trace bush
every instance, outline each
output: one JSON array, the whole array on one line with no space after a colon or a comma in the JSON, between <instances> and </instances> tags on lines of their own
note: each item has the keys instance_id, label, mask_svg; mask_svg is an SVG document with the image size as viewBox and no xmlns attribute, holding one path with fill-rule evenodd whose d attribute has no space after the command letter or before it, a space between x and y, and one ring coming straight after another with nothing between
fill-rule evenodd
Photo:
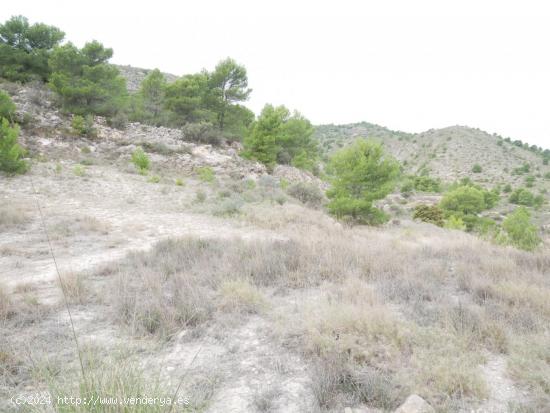
<instances>
[{"instance_id":1,"label":"bush","mask_svg":"<svg viewBox=\"0 0 550 413\"><path fill-rule=\"evenodd\" d=\"M197 168L196 172L199 179L203 182L211 183L214 182L215 178L215 174L212 168L207 166L205 167L201 167Z\"/></svg>"},{"instance_id":2,"label":"bush","mask_svg":"<svg viewBox=\"0 0 550 413\"><path fill-rule=\"evenodd\" d=\"M440 204L441 208L450 213L447 215L462 215L477 214L484 210L486 207L485 197L483 191L470 186L461 186L445 194Z\"/></svg>"},{"instance_id":3,"label":"bush","mask_svg":"<svg viewBox=\"0 0 550 413\"><path fill-rule=\"evenodd\" d=\"M143 173L150 169L150 162L149 158L146 153L145 153L141 147L139 147L132 153L131 160L132 162L141 173Z\"/></svg>"},{"instance_id":4,"label":"bush","mask_svg":"<svg viewBox=\"0 0 550 413\"><path fill-rule=\"evenodd\" d=\"M535 178L536 180L535 176L531 175L525 178L525 183L526 187L530 188L534 186Z\"/></svg>"},{"instance_id":5,"label":"bush","mask_svg":"<svg viewBox=\"0 0 550 413\"><path fill-rule=\"evenodd\" d=\"M480 173L482 172L482 168L479 164L475 164L472 168L472 172L475 173Z\"/></svg>"},{"instance_id":6,"label":"bush","mask_svg":"<svg viewBox=\"0 0 550 413\"><path fill-rule=\"evenodd\" d=\"M190 141L195 143L208 144L216 146L221 145L225 141L223 133L218 129L214 127L211 123L202 121L204 122L193 123L189 123L185 124L182 128L182 136L183 140Z\"/></svg>"},{"instance_id":7,"label":"bush","mask_svg":"<svg viewBox=\"0 0 550 413\"><path fill-rule=\"evenodd\" d=\"M518 188L509 196L509 201L514 204L526 206L533 206L535 202L535 197L532 192L524 188Z\"/></svg>"},{"instance_id":8,"label":"bush","mask_svg":"<svg viewBox=\"0 0 550 413\"><path fill-rule=\"evenodd\" d=\"M466 230L466 226L461 218L454 216L451 215L445 222L444 227L448 229L462 230Z\"/></svg>"},{"instance_id":9,"label":"bush","mask_svg":"<svg viewBox=\"0 0 550 413\"><path fill-rule=\"evenodd\" d=\"M107 122L110 127L120 130L125 130L128 124L128 117L125 112L121 111L120 111L110 118L108 118Z\"/></svg>"},{"instance_id":10,"label":"bush","mask_svg":"<svg viewBox=\"0 0 550 413\"><path fill-rule=\"evenodd\" d=\"M539 245L541 241L536 226L531 223L530 218L530 214L527 209L523 207L519 207L505 219L502 225L505 232L505 236L504 241L521 249L532 251Z\"/></svg>"},{"instance_id":11,"label":"bush","mask_svg":"<svg viewBox=\"0 0 550 413\"><path fill-rule=\"evenodd\" d=\"M323 194L317 185L303 182L299 182L289 186L286 192L291 196L297 199L303 203L310 206L314 207L318 207L322 205L324 198Z\"/></svg>"},{"instance_id":12,"label":"bush","mask_svg":"<svg viewBox=\"0 0 550 413\"><path fill-rule=\"evenodd\" d=\"M15 115L16 107L9 95L0 90L0 119L5 118L12 123Z\"/></svg>"},{"instance_id":13,"label":"bush","mask_svg":"<svg viewBox=\"0 0 550 413\"><path fill-rule=\"evenodd\" d=\"M352 222L370 224L378 224L386 220L387 216L372 205L373 201L383 198L392 191L399 173L399 165L393 158L385 156L381 145L363 139L359 139L354 143L340 150L330 159L327 169L331 183L331 188L326 192L330 200L328 206L329 212L339 218Z\"/></svg>"},{"instance_id":14,"label":"bush","mask_svg":"<svg viewBox=\"0 0 550 413\"><path fill-rule=\"evenodd\" d=\"M444 223L444 219L443 212L440 207L436 205L432 205L420 204L415 207L414 211L413 218L442 227Z\"/></svg>"},{"instance_id":15,"label":"bush","mask_svg":"<svg viewBox=\"0 0 550 413\"><path fill-rule=\"evenodd\" d=\"M414 188L419 191L426 192L441 192L440 181L437 179L435 179L428 176L418 176L414 178Z\"/></svg>"},{"instance_id":16,"label":"bush","mask_svg":"<svg viewBox=\"0 0 550 413\"><path fill-rule=\"evenodd\" d=\"M506 193L510 193L512 190L512 188L510 184L506 184L503 189L503 192Z\"/></svg>"},{"instance_id":17,"label":"bush","mask_svg":"<svg viewBox=\"0 0 550 413\"><path fill-rule=\"evenodd\" d=\"M19 126L10 127L9 121L5 118L1 120L0 129L0 170L5 172L11 175L16 174L22 174L28 170L28 163L21 159L24 155L26 151L18 144Z\"/></svg>"},{"instance_id":18,"label":"bush","mask_svg":"<svg viewBox=\"0 0 550 413\"><path fill-rule=\"evenodd\" d=\"M96 131L94 127L94 120L92 115L88 115L85 117L79 115L75 115L72 119L71 124L72 130L75 135L79 136L83 136L91 138L96 136Z\"/></svg>"}]
</instances>

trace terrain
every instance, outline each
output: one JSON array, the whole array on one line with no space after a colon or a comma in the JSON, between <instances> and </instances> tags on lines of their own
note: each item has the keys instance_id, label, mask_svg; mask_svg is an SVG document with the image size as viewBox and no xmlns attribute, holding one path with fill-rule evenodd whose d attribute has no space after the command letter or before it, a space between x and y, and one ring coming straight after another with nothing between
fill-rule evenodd
<instances>
[{"instance_id":1,"label":"terrain","mask_svg":"<svg viewBox=\"0 0 550 413\"><path fill-rule=\"evenodd\" d=\"M281 165L270 172L262 165L239 157L239 143L216 147L188 142L179 130L131 123L123 130L111 129L100 116L94 119L97 136L89 139L72 135L70 117L59 112L46 88L3 83L0 87L10 93L22 117L28 116L19 140L28 150L33 166L26 175L1 178L0 189L0 411L51 411L49 405L11 404L11 397L46 392L54 396L72 395L185 397L186 402L171 411L238 412L394 411L415 393L440 412L548 412L550 404L550 259L548 240L534 253L496 245L473 235L411 220L415 204L436 202L440 195L420 192L405 198L398 190L380 203L394 218L383 227L346 226L325 214L322 199L305 201L288 189L300 181L324 189L327 184L307 172ZM536 155L472 128L454 127L417 134L395 133L376 126L317 127L321 145L335 137L377 137L411 174L424 170L448 183L467 176L489 186L511 182L520 186L524 178L511 173L527 161L538 175L535 190L549 188L543 177L550 170ZM152 161L151 172L141 175L131 162L131 154L141 145ZM549 223L546 205L535 216L541 229ZM168 411L158 404L144 407L139 411ZM503 212L511 206L503 200L492 212ZM470 172L476 162L484 167L481 175ZM66 411L91 411L83 406Z\"/></svg>"}]
</instances>

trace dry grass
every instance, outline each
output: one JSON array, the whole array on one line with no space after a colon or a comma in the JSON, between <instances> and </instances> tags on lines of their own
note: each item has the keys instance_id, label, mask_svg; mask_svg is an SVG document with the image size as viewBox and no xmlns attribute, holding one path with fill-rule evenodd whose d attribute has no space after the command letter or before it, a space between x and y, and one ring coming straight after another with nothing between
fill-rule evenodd
<instances>
[{"instance_id":1,"label":"dry grass","mask_svg":"<svg viewBox=\"0 0 550 413\"><path fill-rule=\"evenodd\" d=\"M2 231L18 227L28 223L30 220L30 216L26 211L22 209L20 205L14 204L16 205L4 205L0 206L0 231Z\"/></svg>"},{"instance_id":2,"label":"dry grass","mask_svg":"<svg viewBox=\"0 0 550 413\"><path fill-rule=\"evenodd\" d=\"M108 235L110 230L110 225L94 217L88 216L77 216L76 218L64 219L49 227L49 234L52 240L57 240L68 237L80 236L90 234Z\"/></svg>"},{"instance_id":3,"label":"dry grass","mask_svg":"<svg viewBox=\"0 0 550 413\"><path fill-rule=\"evenodd\" d=\"M258 313L268 305L266 299L256 286L252 285L248 280L238 279L236 280L231 280L223 281L220 287L221 299L221 308L225 311L232 311L248 313Z\"/></svg>"},{"instance_id":4,"label":"dry grass","mask_svg":"<svg viewBox=\"0 0 550 413\"><path fill-rule=\"evenodd\" d=\"M60 286L64 292L65 296L69 303L78 304L85 304L89 297L90 292L85 281L83 273L72 272L68 272L61 275L61 280L62 286Z\"/></svg>"}]
</instances>

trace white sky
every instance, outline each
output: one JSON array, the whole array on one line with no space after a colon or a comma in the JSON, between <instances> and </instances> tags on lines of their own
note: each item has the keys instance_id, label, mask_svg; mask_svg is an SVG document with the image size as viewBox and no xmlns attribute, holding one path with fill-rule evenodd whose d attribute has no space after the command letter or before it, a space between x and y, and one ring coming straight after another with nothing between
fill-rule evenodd
<instances>
[{"instance_id":1,"label":"white sky","mask_svg":"<svg viewBox=\"0 0 550 413\"><path fill-rule=\"evenodd\" d=\"M345 123L366 121L405 131L415 132L458 124L472 126L550 148L550 10L544 1L467 0L305 1L276 0L271 2L246 0L133 1L19 0L1 2L0 22L15 14L23 14L31 20L56 25L66 32L68 39L80 46L86 41L96 39L115 50L113 62L147 68L156 68L179 75L213 67L219 59L230 56L246 66L253 91L248 106L258 113L265 103L283 104L292 109L298 109L314 123Z\"/></svg>"}]
</instances>

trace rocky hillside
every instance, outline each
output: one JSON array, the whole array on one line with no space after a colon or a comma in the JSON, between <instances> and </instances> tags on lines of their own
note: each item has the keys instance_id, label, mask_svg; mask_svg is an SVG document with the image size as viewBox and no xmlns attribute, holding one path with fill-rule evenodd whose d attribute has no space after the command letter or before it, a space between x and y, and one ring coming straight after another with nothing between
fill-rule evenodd
<instances>
[{"instance_id":1,"label":"rocky hillside","mask_svg":"<svg viewBox=\"0 0 550 413\"><path fill-rule=\"evenodd\" d=\"M139 68L128 65L117 65L118 69L122 75L126 80L128 90L131 92L138 91L141 81L153 70ZM163 73L168 83L173 82L178 79L178 76L171 74L167 73Z\"/></svg>"},{"instance_id":2,"label":"rocky hillside","mask_svg":"<svg viewBox=\"0 0 550 413\"><path fill-rule=\"evenodd\" d=\"M359 137L377 139L401 162L408 173L415 174L426 172L445 181L454 181L467 176L480 183L522 185L526 174L513 173L517 169L527 163L530 167L530 173L537 178L541 178L550 171L550 166L543 164L541 156L481 130L465 126L453 126L440 129L431 129L422 133L414 134L391 130L377 125L364 122L347 125L321 125L316 128L316 134L324 151L328 154ZM536 179L535 189L548 189L548 183L542 179ZM472 169L478 163L482 168L482 172L473 174Z\"/></svg>"}]
</instances>

